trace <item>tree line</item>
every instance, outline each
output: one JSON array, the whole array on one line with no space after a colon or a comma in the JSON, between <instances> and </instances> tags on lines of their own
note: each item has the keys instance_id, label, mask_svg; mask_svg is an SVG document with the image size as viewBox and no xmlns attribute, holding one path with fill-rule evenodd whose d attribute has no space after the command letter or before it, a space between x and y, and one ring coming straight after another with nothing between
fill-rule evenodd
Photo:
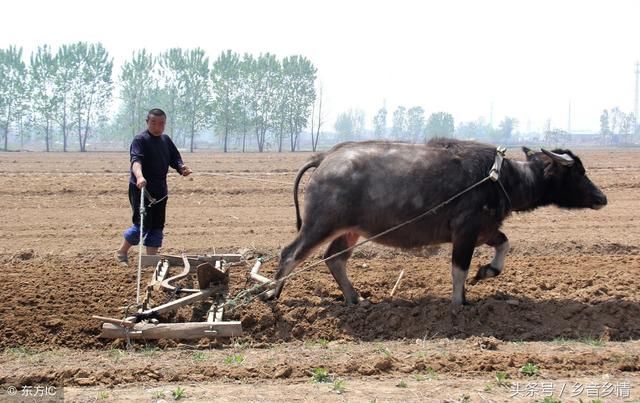
<instances>
[{"instance_id":1,"label":"tree line","mask_svg":"<svg viewBox=\"0 0 640 403\"><path fill-rule=\"evenodd\" d=\"M100 43L79 42L62 46L54 52L48 45L39 46L25 62L22 48L11 46L0 50L0 131L3 147L7 151L9 133L11 128L23 138L24 133L36 133L44 140L46 151L51 150L54 137L61 138L63 151L67 151L73 138L77 138L79 151L86 151L87 139L101 133L104 140L129 139L144 127L147 111L153 107L160 107L168 113L167 129L176 143L193 151L196 137L205 130L213 130L228 151L230 141L241 142L244 152L250 140L262 152L269 143L280 151L299 149L301 132L307 126L316 105L316 68L309 59L300 55L279 58L269 52L256 56L225 50L212 63L203 49L172 48L155 56L144 49L134 52L114 80L113 59ZM121 102L115 116L110 116L110 106L117 96Z\"/></svg>"},{"instance_id":2,"label":"tree line","mask_svg":"<svg viewBox=\"0 0 640 403\"><path fill-rule=\"evenodd\" d=\"M547 119L540 131L532 132L529 128L524 132L519 131L520 120L506 115L495 127L481 118L474 121L461 122L455 125L453 116L446 112L433 112L426 119L424 109L419 106L408 108L399 105L390 116L385 106L380 108L372 119L373 131L366 131L364 127L366 119L364 112L358 109L350 109L339 114L335 122L336 141L364 139L387 139L407 141L417 143L436 137L454 137L464 139L473 139L495 143L509 143L527 141L540 142L556 146L570 143L577 140L569 131L552 126L551 119ZM600 118L600 131L596 133L584 133L592 143L604 145L630 145L640 136L640 131L633 113L626 113L617 107L602 111Z\"/></svg>"},{"instance_id":3,"label":"tree line","mask_svg":"<svg viewBox=\"0 0 640 403\"><path fill-rule=\"evenodd\" d=\"M72 136L77 136L80 151L85 151L87 140L97 122L107 118L105 104L109 102L113 89L112 74L113 62L102 45L79 42L71 45L62 45L55 54L48 45L41 46L30 55L28 65L23 59L23 49L12 46L6 49L0 49L0 133L2 137L4 150L7 150L9 129L13 124L18 126L22 135L26 129L38 130L44 137L47 151L49 151L55 126L59 130L62 136L65 152Z\"/></svg>"},{"instance_id":4,"label":"tree line","mask_svg":"<svg viewBox=\"0 0 640 403\"><path fill-rule=\"evenodd\" d=\"M609 110L604 109L600 117L600 134L602 138L602 143L606 145L615 144L629 144L633 135L637 134L638 128L636 124L636 118L633 113L625 113L618 107L614 107Z\"/></svg>"},{"instance_id":5,"label":"tree line","mask_svg":"<svg viewBox=\"0 0 640 403\"><path fill-rule=\"evenodd\" d=\"M426 138L435 137L451 137L454 133L454 120L452 114L445 112L432 113L426 120L424 109L420 106L415 106L408 109L403 106L398 106L389 119L386 107L379 109L373 118L372 123L373 130L370 136L365 133L365 115L363 110L353 109L338 114L334 125L337 135L337 140L342 141L365 136L380 139L390 139L414 142L424 142Z\"/></svg>"},{"instance_id":6,"label":"tree line","mask_svg":"<svg viewBox=\"0 0 640 403\"><path fill-rule=\"evenodd\" d=\"M432 113L426 118L424 107L416 106L409 108L398 106L390 116L385 106L380 108L372 119L372 133L364 133L365 113L358 109L351 109L338 115L335 124L338 142L356 138L392 139L419 143L435 137L455 137L469 139L478 139L495 142L510 141L515 133L519 121L512 117L505 117L495 128L480 119L474 122L461 122L456 128L453 114L441 111Z\"/></svg>"},{"instance_id":7,"label":"tree line","mask_svg":"<svg viewBox=\"0 0 640 403\"><path fill-rule=\"evenodd\" d=\"M310 129L312 151L316 151L323 126L322 89L316 82L317 70L310 60L300 55L279 58L269 52L257 56L225 50L212 63L203 49L172 48L155 55L144 49L134 52L115 74L113 59L100 43L77 42L60 46L55 52L49 45L41 45L26 58L21 47L11 46L0 50L0 139L4 151L8 149L9 132L16 134L21 141L34 135L43 140L47 151L52 149L55 140L65 152L75 140L80 151L86 151L89 137L105 142L121 141L123 146L145 126L146 112L153 107L160 107L168 113L168 132L179 146L194 151L197 135L214 132L225 152L232 148L244 151L250 149L300 150L302 130ZM495 127L480 119L455 125L453 115L442 111L431 113L428 117L421 106L398 106L391 112L382 106L370 122L372 130L367 130L365 112L359 109L350 109L338 114L334 125L336 141L370 138L421 142L433 137L471 138L493 142L509 142L518 139L518 120L507 116ZM638 127L634 116L615 107L600 114L600 144L629 144L638 134ZM571 141L571 133L551 126L549 119L539 138L547 143L562 144ZM119 109L112 112L110 105L117 99Z\"/></svg>"}]
</instances>

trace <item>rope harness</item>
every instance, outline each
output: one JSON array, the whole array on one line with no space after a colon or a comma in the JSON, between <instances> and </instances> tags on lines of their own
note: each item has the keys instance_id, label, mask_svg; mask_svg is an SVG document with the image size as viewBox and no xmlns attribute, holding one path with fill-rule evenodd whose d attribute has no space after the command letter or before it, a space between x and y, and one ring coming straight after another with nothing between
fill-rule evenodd
<instances>
[{"instance_id":1,"label":"rope harness","mask_svg":"<svg viewBox=\"0 0 640 403\"><path fill-rule=\"evenodd\" d=\"M168 197L168 193L163 197L159 199L155 199L147 190L146 187L143 187L143 192L146 197L150 202L148 206L146 207L150 207L153 206L153 205L161 202L167 198Z\"/></svg>"}]
</instances>

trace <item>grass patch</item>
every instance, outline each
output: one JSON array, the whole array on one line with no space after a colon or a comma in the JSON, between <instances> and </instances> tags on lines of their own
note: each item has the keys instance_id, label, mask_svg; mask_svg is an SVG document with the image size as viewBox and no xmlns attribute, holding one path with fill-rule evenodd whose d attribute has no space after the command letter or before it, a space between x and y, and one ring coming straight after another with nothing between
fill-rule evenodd
<instances>
[{"instance_id":1,"label":"grass patch","mask_svg":"<svg viewBox=\"0 0 640 403\"><path fill-rule=\"evenodd\" d=\"M340 380L336 379L338 380L334 380L332 390L338 394L340 394L344 393L346 389L344 380Z\"/></svg>"},{"instance_id":2,"label":"grass patch","mask_svg":"<svg viewBox=\"0 0 640 403\"><path fill-rule=\"evenodd\" d=\"M527 376L535 376L539 374L539 368L538 366L534 364L529 362L530 363L525 364L520 370L521 373Z\"/></svg>"},{"instance_id":3,"label":"grass patch","mask_svg":"<svg viewBox=\"0 0 640 403\"><path fill-rule=\"evenodd\" d=\"M495 375L495 381L497 385L503 387L507 387L511 386L511 383L507 380L509 379L509 375L505 372L498 371Z\"/></svg>"},{"instance_id":4,"label":"grass patch","mask_svg":"<svg viewBox=\"0 0 640 403\"><path fill-rule=\"evenodd\" d=\"M391 351L387 348L383 346L378 346L374 351L378 354L382 355L386 358L390 358L392 355Z\"/></svg>"},{"instance_id":5,"label":"grass patch","mask_svg":"<svg viewBox=\"0 0 640 403\"><path fill-rule=\"evenodd\" d=\"M606 341L601 338L595 338L591 336L587 336L579 339L577 340L581 343L596 347L602 347L606 345Z\"/></svg>"},{"instance_id":6,"label":"grass patch","mask_svg":"<svg viewBox=\"0 0 640 403\"><path fill-rule=\"evenodd\" d=\"M125 356L125 352L121 349L116 348L112 348L108 351L108 355L111 360L115 363L119 362L121 358Z\"/></svg>"},{"instance_id":7,"label":"grass patch","mask_svg":"<svg viewBox=\"0 0 640 403\"><path fill-rule=\"evenodd\" d=\"M430 367L428 367L425 371L425 375L428 380L434 380L438 379L438 374L436 370Z\"/></svg>"},{"instance_id":8,"label":"grass patch","mask_svg":"<svg viewBox=\"0 0 640 403\"><path fill-rule=\"evenodd\" d=\"M245 360L245 357L241 354L232 354L234 355L227 356L224 361L225 364L234 365L238 365L242 364Z\"/></svg>"},{"instance_id":9,"label":"grass patch","mask_svg":"<svg viewBox=\"0 0 640 403\"><path fill-rule=\"evenodd\" d=\"M175 400L179 400L186 397L186 393L185 389L181 387L177 387L176 389L172 390L172 392L171 392L174 399Z\"/></svg>"},{"instance_id":10,"label":"grass patch","mask_svg":"<svg viewBox=\"0 0 640 403\"><path fill-rule=\"evenodd\" d=\"M160 350L157 346L149 345L145 345L145 346L141 348L138 352L145 357L153 357Z\"/></svg>"},{"instance_id":11,"label":"grass patch","mask_svg":"<svg viewBox=\"0 0 640 403\"><path fill-rule=\"evenodd\" d=\"M312 371L312 378L313 382L318 383L326 383L330 382L330 377L328 372L325 368L321 367L317 367L319 368L314 368Z\"/></svg>"},{"instance_id":12,"label":"grass patch","mask_svg":"<svg viewBox=\"0 0 640 403\"><path fill-rule=\"evenodd\" d=\"M246 339L236 339L235 341L234 339L233 346L234 348L240 350L244 350L250 347L250 341Z\"/></svg>"},{"instance_id":13,"label":"grass patch","mask_svg":"<svg viewBox=\"0 0 640 403\"><path fill-rule=\"evenodd\" d=\"M5 354L6 354L18 357L22 357L35 355L37 352L25 346L20 346L16 347L10 347L5 349Z\"/></svg>"},{"instance_id":14,"label":"grass patch","mask_svg":"<svg viewBox=\"0 0 640 403\"><path fill-rule=\"evenodd\" d=\"M600 337L596 338L592 336L587 336L576 339L569 339L562 337L554 338L551 343L562 345L573 343L581 343L596 347L602 347L606 345L606 341Z\"/></svg>"}]
</instances>

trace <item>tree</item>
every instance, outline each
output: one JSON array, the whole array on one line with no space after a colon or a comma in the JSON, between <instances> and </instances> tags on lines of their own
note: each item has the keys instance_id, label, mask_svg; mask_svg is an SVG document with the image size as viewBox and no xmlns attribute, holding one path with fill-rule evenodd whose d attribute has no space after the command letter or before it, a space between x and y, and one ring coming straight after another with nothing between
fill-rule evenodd
<instances>
[{"instance_id":1,"label":"tree","mask_svg":"<svg viewBox=\"0 0 640 403\"><path fill-rule=\"evenodd\" d=\"M386 134L387 126L387 112L386 107L383 106L381 109L379 109L373 120L374 132L375 137L379 139L384 138Z\"/></svg>"},{"instance_id":2,"label":"tree","mask_svg":"<svg viewBox=\"0 0 640 403\"><path fill-rule=\"evenodd\" d=\"M282 65L278 60L277 62L280 67L274 77L275 86L274 97L274 106L276 106L272 118L271 130L270 131L277 145L278 152L282 152L285 133L287 125L287 99L290 95L290 91L284 83L285 77Z\"/></svg>"},{"instance_id":3,"label":"tree","mask_svg":"<svg viewBox=\"0 0 640 403\"><path fill-rule=\"evenodd\" d=\"M263 152L266 145L266 138L268 131L273 130L278 109L281 105L278 101L279 80L281 76L280 71L281 67L274 55L268 53L260 55L256 60L251 59L249 69L248 86L249 84L248 96L250 100L249 110L252 117L259 152Z\"/></svg>"},{"instance_id":4,"label":"tree","mask_svg":"<svg viewBox=\"0 0 640 403\"><path fill-rule=\"evenodd\" d=\"M161 55L160 62L169 96L171 108L174 114L174 126L179 134L183 136L183 145L185 139L189 138L189 147L191 153L194 149L194 140L197 133L209 125L211 120L212 104L210 77L209 60L204 51L199 48L188 50L184 50L180 48L173 48Z\"/></svg>"},{"instance_id":5,"label":"tree","mask_svg":"<svg viewBox=\"0 0 640 403\"><path fill-rule=\"evenodd\" d=\"M339 139L343 141L351 138L354 134L355 130L354 126L354 122L349 112L343 112L338 115L334 127L339 136Z\"/></svg>"},{"instance_id":6,"label":"tree","mask_svg":"<svg viewBox=\"0 0 640 403\"><path fill-rule=\"evenodd\" d=\"M403 106L398 106L396 110L394 111L393 116L392 130L391 130L393 137L397 139L401 139L405 137L407 130L407 123L406 108Z\"/></svg>"},{"instance_id":7,"label":"tree","mask_svg":"<svg viewBox=\"0 0 640 403\"><path fill-rule=\"evenodd\" d=\"M190 152L194 151L194 140L196 133L207 127L211 121L211 103L212 98L210 80L209 60L204 51L198 48L190 51L185 55L186 65L181 78L181 82L185 97L184 96L185 105L184 109L186 114L185 119L188 124L190 141Z\"/></svg>"},{"instance_id":8,"label":"tree","mask_svg":"<svg viewBox=\"0 0 640 403\"><path fill-rule=\"evenodd\" d=\"M10 125L17 122L21 119L26 107L27 89L27 70L25 64L22 59L22 48L18 48L11 46L7 49L0 49L0 125L4 142L4 151L8 150L8 137Z\"/></svg>"},{"instance_id":9,"label":"tree","mask_svg":"<svg viewBox=\"0 0 640 403\"><path fill-rule=\"evenodd\" d=\"M74 69L71 82L70 105L70 111L74 121L74 126L77 131L80 151L85 153L87 140L91 133L92 125L106 115L113 88L112 78L113 60L109 58L108 53L101 43L93 44L88 44L84 42L79 42L70 46L70 62Z\"/></svg>"},{"instance_id":10,"label":"tree","mask_svg":"<svg viewBox=\"0 0 640 403\"><path fill-rule=\"evenodd\" d=\"M620 127L620 131L621 139L623 143L627 144L631 142L631 137L632 133L635 123L635 117L633 113L625 114L622 122Z\"/></svg>"},{"instance_id":11,"label":"tree","mask_svg":"<svg viewBox=\"0 0 640 403\"><path fill-rule=\"evenodd\" d=\"M53 89L54 96L58 97L60 103L58 113L55 119L60 126L63 140L63 152L67 152L69 131L72 129L72 122L70 118L71 93L72 83L77 72L74 63L73 49L70 45L64 44L58 50L54 59L56 67L56 75Z\"/></svg>"},{"instance_id":12,"label":"tree","mask_svg":"<svg viewBox=\"0 0 640 403\"><path fill-rule=\"evenodd\" d=\"M407 112L407 138L414 142L418 142L424 130L425 121L424 114L424 109L419 106L410 108Z\"/></svg>"},{"instance_id":13,"label":"tree","mask_svg":"<svg viewBox=\"0 0 640 403\"><path fill-rule=\"evenodd\" d=\"M603 143L606 143L609 137L610 137L611 131L609 125L609 114L607 110L605 109L602 113L600 117L600 133Z\"/></svg>"},{"instance_id":14,"label":"tree","mask_svg":"<svg viewBox=\"0 0 640 403\"><path fill-rule=\"evenodd\" d=\"M362 110L354 109L350 109L349 111L339 114L336 120L335 128L341 141L352 139L357 136L363 133L364 129L365 115Z\"/></svg>"},{"instance_id":15,"label":"tree","mask_svg":"<svg viewBox=\"0 0 640 403\"><path fill-rule=\"evenodd\" d=\"M619 133L619 127L624 119L624 113L618 108L620 107L615 107L610 110L609 116L610 120L610 131L612 135L616 133L617 130Z\"/></svg>"},{"instance_id":16,"label":"tree","mask_svg":"<svg viewBox=\"0 0 640 403\"><path fill-rule=\"evenodd\" d=\"M214 96L213 109L213 115L216 128L221 131L223 136L224 152L228 152L228 142L230 133L240 126L242 110L241 88L240 77L241 79L240 56L230 50L221 53L214 63L211 72L211 79Z\"/></svg>"},{"instance_id":17,"label":"tree","mask_svg":"<svg viewBox=\"0 0 640 403\"><path fill-rule=\"evenodd\" d=\"M153 56L144 49L142 49L132 54L131 60L125 62L122 67L119 79L121 84L120 93L120 97L122 101L122 110L126 119L126 125L125 130L133 136L143 127L146 119L148 110L152 108L152 100L158 91L157 82L154 72L156 62Z\"/></svg>"},{"instance_id":18,"label":"tree","mask_svg":"<svg viewBox=\"0 0 640 403\"><path fill-rule=\"evenodd\" d=\"M444 112L438 112L436 113L432 113L429 118L425 127L425 132L428 137L449 137L453 135L454 131L454 120L452 115L448 113Z\"/></svg>"},{"instance_id":19,"label":"tree","mask_svg":"<svg viewBox=\"0 0 640 403\"><path fill-rule=\"evenodd\" d=\"M477 119L479 120L468 122L464 122L459 125L456 131L456 137L463 139L470 139L474 140L479 139L487 139L491 138L491 134L493 130L483 119Z\"/></svg>"},{"instance_id":20,"label":"tree","mask_svg":"<svg viewBox=\"0 0 640 403\"><path fill-rule=\"evenodd\" d=\"M239 67L239 81L240 85L239 89L240 115L240 125L242 129L242 152L245 152L246 148L246 141L248 132L254 128L255 122L255 111L253 108L253 103L252 96L253 92L251 82L255 61L250 54L244 54Z\"/></svg>"},{"instance_id":21,"label":"tree","mask_svg":"<svg viewBox=\"0 0 640 403\"><path fill-rule=\"evenodd\" d=\"M314 125L315 119L314 121L315 109L315 101L314 103L312 111L311 129L311 133L312 151L316 152L319 139L320 131L321 127L324 122L322 112L322 105L323 89L322 84L319 88L317 100L318 107L317 122L316 132L314 136Z\"/></svg>"},{"instance_id":22,"label":"tree","mask_svg":"<svg viewBox=\"0 0 640 403\"><path fill-rule=\"evenodd\" d=\"M163 105L163 108L167 114L167 126L169 132L173 138L175 143L184 146L184 131L181 125L180 115L185 112L179 108L183 105L180 101L181 93L179 76L184 65L182 48L173 48L161 54L158 59L158 63L160 67L159 74L162 84L159 96L164 101L157 105Z\"/></svg>"},{"instance_id":23,"label":"tree","mask_svg":"<svg viewBox=\"0 0 640 403\"><path fill-rule=\"evenodd\" d=\"M299 136L301 131L307 124L312 106L314 104L316 95L315 90L315 84L317 69L308 59L302 56L285 57L282 61L282 80L281 84L284 90L285 97L284 110L284 116L286 124L288 128L290 141L290 150L295 151L299 143Z\"/></svg>"},{"instance_id":24,"label":"tree","mask_svg":"<svg viewBox=\"0 0 640 403\"><path fill-rule=\"evenodd\" d=\"M354 123L354 133L356 136L360 136L364 133L365 127L365 114L364 110L356 109L351 111L352 118Z\"/></svg>"},{"instance_id":25,"label":"tree","mask_svg":"<svg viewBox=\"0 0 640 403\"><path fill-rule=\"evenodd\" d=\"M558 147L560 145L565 143L570 140L570 135L567 131L555 128L557 129L546 130L544 134L544 139L546 143L554 147Z\"/></svg>"},{"instance_id":26,"label":"tree","mask_svg":"<svg viewBox=\"0 0 640 403\"><path fill-rule=\"evenodd\" d=\"M35 127L40 128L44 131L45 148L48 153L51 148L51 144L54 119L59 112L61 101L61 96L55 92L55 80L57 73L57 64L49 46L39 46L35 53L32 53L30 59L30 80L29 84L32 102L31 102L33 117L32 123Z\"/></svg>"},{"instance_id":27,"label":"tree","mask_svg":"<svg viewBox=\"0 0 640 403\"><path fill-rule=\"evenodd\" d=\"M509 141L511 138L514 131L518 124L517 119L510 117L505 117L503 121L500 122L498 130L499 137L498 141Z\"/></svg>"}]
</instances>

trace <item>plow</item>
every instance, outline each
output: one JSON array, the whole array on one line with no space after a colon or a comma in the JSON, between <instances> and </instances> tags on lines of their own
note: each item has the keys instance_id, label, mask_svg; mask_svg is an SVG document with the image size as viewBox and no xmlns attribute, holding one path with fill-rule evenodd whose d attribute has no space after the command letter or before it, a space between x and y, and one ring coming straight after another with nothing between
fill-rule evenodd
<instances>
[{"instance_id":1,"label":"plow","mask_svg":"<svg viewBox=\"0 0 640 403\"><path fill-rule=\"evenodd\" d=\"M156 266L142 296L138 287L138 298L134 311L130 312L131 306L125 307L124 319L93 315L92 319L103 321L100 337L114 339L120 338L128 340L224 338L242 336L243 332L240 321L225 320L225 307L229 305L229 273L234 268L246 266L246 262L241 254L216 254L188 255L184 254L180 256L168 255L141 255L140 267ZM180 308L205 301L210 305L200 321L186 322L171 322L163 321L167 314L176 311ZM264 285L272 281L258 273L263 261L258 258L247 276L248 282ZM158 304L161 299L166 299L169 294L169 300ZM175 269L181 269L174 274Z\"/></svg>"}]
</instances>

